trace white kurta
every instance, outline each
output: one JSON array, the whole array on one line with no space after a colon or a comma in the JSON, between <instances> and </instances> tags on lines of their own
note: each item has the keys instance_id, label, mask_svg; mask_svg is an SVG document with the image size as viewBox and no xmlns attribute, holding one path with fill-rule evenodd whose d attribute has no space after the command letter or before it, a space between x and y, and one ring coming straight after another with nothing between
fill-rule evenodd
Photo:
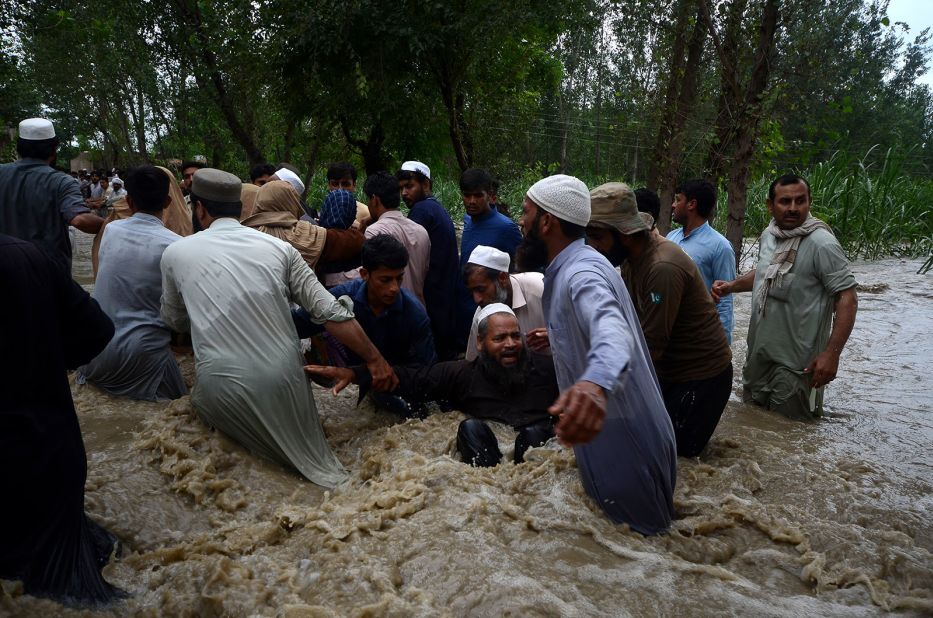
<instances>
[{"instance_id":1,"label":"white kurta","mask_svg":"<svg viewBox=\"0 0 933 618\"><path fill-rule=\"evenodd\" d=\"M290 301L306 308L315 322L344 321L354 318L349 299L336 300L321 284L295 248L277 238L244 226L233 218L216 219L209 229L174 243L165 252L161 263L163 276L162 318L174 330L191 330L196 362L197 381L192 393L192 405L204 421L216 427L257 454L298 469L309 481L332 488L348 477L326 442L307 378L303 372L299 342L290 312Z\"/></svg>"}]
</instances>

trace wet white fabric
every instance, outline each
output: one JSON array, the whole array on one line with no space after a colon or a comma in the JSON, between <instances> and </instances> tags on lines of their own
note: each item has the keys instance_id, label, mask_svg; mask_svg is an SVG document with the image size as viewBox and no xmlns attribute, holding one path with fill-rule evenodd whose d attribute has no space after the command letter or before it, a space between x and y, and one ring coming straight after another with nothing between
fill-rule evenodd
<instances>
[{"instance_id":1,"label":"wet white fabric","mask_svg":"<svg viewBox=\"0 0 933 618\"><path fill-rule=\"evenodd\" d=\"M191 330L198 378L190 401L202 419L261 456L292 466L314 483L333 488L348 477L326 442L308 381L303 372L299 342L290 313L291 301L303 306L317 323L353 319L349 298L335 299L321 284L296 249L288 243L248 227L229 217L215 220L209 229L178 241L165 252L162 262L163 280L162 317L174 330Z\"/></svg>"}]
</instances>

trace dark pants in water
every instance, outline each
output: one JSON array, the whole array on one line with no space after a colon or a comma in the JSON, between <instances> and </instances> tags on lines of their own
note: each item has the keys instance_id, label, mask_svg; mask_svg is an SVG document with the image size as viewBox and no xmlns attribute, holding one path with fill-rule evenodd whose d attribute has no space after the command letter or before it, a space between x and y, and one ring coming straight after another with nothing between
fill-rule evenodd
<instances>
[{"instance_id":1,"label":"dark pants in water","mask_svg":"<svg viewBox=\"0 0 933 618\"><path fill-rule=\"evenodd\" d=\"M731 392L733 375L733 368L731 364L719 374L711 378L686 382L661 382L661 389L667 411L671 418L675 434L678 455L684 457L694 457L700 454L710 439L720 419Z\"/></svg>"},{"instance_id":2,"label":"dark pants in water","mask_svg":"<svg viewBox=\"0 0 933 618\"><path fill-rule=\"evenodd\" d=\"M498 446L498 442L491 428L484 421L477 419L466 419L459 424L457 436L457 447L465 463L478 467L491 467L497 465L502 460L502 454ZM524 462L524 453L530 448L543 445L554 436L554 421L549 418L519 428L515 443L515 450L513 459L516 464Z\"/></svg>"}]
</instances>

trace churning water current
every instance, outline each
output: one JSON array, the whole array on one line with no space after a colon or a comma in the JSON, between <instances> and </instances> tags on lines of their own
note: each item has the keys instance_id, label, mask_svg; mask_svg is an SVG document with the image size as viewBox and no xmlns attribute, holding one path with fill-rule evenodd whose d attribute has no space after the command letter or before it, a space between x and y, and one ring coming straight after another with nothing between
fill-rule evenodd
<instances>
[{"instance_id":1,"label":"churning water current","mask_svg":"<svg viewBox=\"0 0 933 618\"><path fill-rule=\"evenodd\" d=\"M205 425L194 415L187 397L171 403L143 403L112 397L91 386L71 386L88 453L87 512L121 538L124 555L105 569L107 579L132 594L129 599L103 609L75 610L24 595L16 582L2 582L0 615L258 616L484 616L825 615L930 614L933 610L933 289L933 275L915 275L919 262L892 260L853 264L861 290L857 324L842 358L840 376L827 388L828 417L816 423L799 423L742 403L739 394L749 308L748 294L736 298L735 391L708 449L696 460L678 459L677 517L669 534L649 539L610 523L582 491L571 451L552 444L530 452L524 465L510 463L511 431L497 428L506 462L493 469L474 469L457 460L453 441L460 413L439 414L422 421L401 422L366 405L355 407L355 388L336 398L321 387L314 390L328 439L353 477L346 485L328 493L277 465L260 460ZM75 277L89 283L88 241L80 234ZM178 357L188 382L195 379L191 355Z\"/></svg>"}]
</instances>

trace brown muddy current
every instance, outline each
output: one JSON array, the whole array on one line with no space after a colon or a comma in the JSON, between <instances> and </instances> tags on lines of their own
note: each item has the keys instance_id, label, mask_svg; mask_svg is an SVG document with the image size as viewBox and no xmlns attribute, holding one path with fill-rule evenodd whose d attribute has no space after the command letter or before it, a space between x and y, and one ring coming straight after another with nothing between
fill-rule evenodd
<instances>
[{"instance_id":1,"label":"brown muddy current","mask_svg":"<svg viewBox=\"0 0 933 618\"><path fill-rule=\"evenodd\" d=\"M315 395L329 441L353 477L346 485L328 493L276 465L261 461L204 424L194 414L187 397L172 403L142 403L112 397L91 386L72 388L88 454L86 505L89 515L121 537L125 553L105 569L106 578L132 595L105 609L76 610L22 594L19 583L2 582L0 614L19 616L522 616L789 615L860 616L896 612L908 615L933 614L933 379L933 275L917 276L918 261L887 260L853 264L861 290L857 326L843 355L840 375L827 390L828 417L812 425L795 422L741 403L738 370L734 395L706 452L696 460L679 459L675 501L677 517L669 534L649 539L610 523L582 491L571 451L552 445L531 451L526 464L475 470L456 460L453 438L461 414L439 414L423 421L400 422L365 405L356 409L354 389L337 398L315 386ZM738 297L734 364L742 367L750 298ZM80 238L75 277L88 284L87 238ZM510 461L511 432L499 429L502 450ZM192 356L180 356L188 383L194 380Z\"/></svg>"}]
</instances>

